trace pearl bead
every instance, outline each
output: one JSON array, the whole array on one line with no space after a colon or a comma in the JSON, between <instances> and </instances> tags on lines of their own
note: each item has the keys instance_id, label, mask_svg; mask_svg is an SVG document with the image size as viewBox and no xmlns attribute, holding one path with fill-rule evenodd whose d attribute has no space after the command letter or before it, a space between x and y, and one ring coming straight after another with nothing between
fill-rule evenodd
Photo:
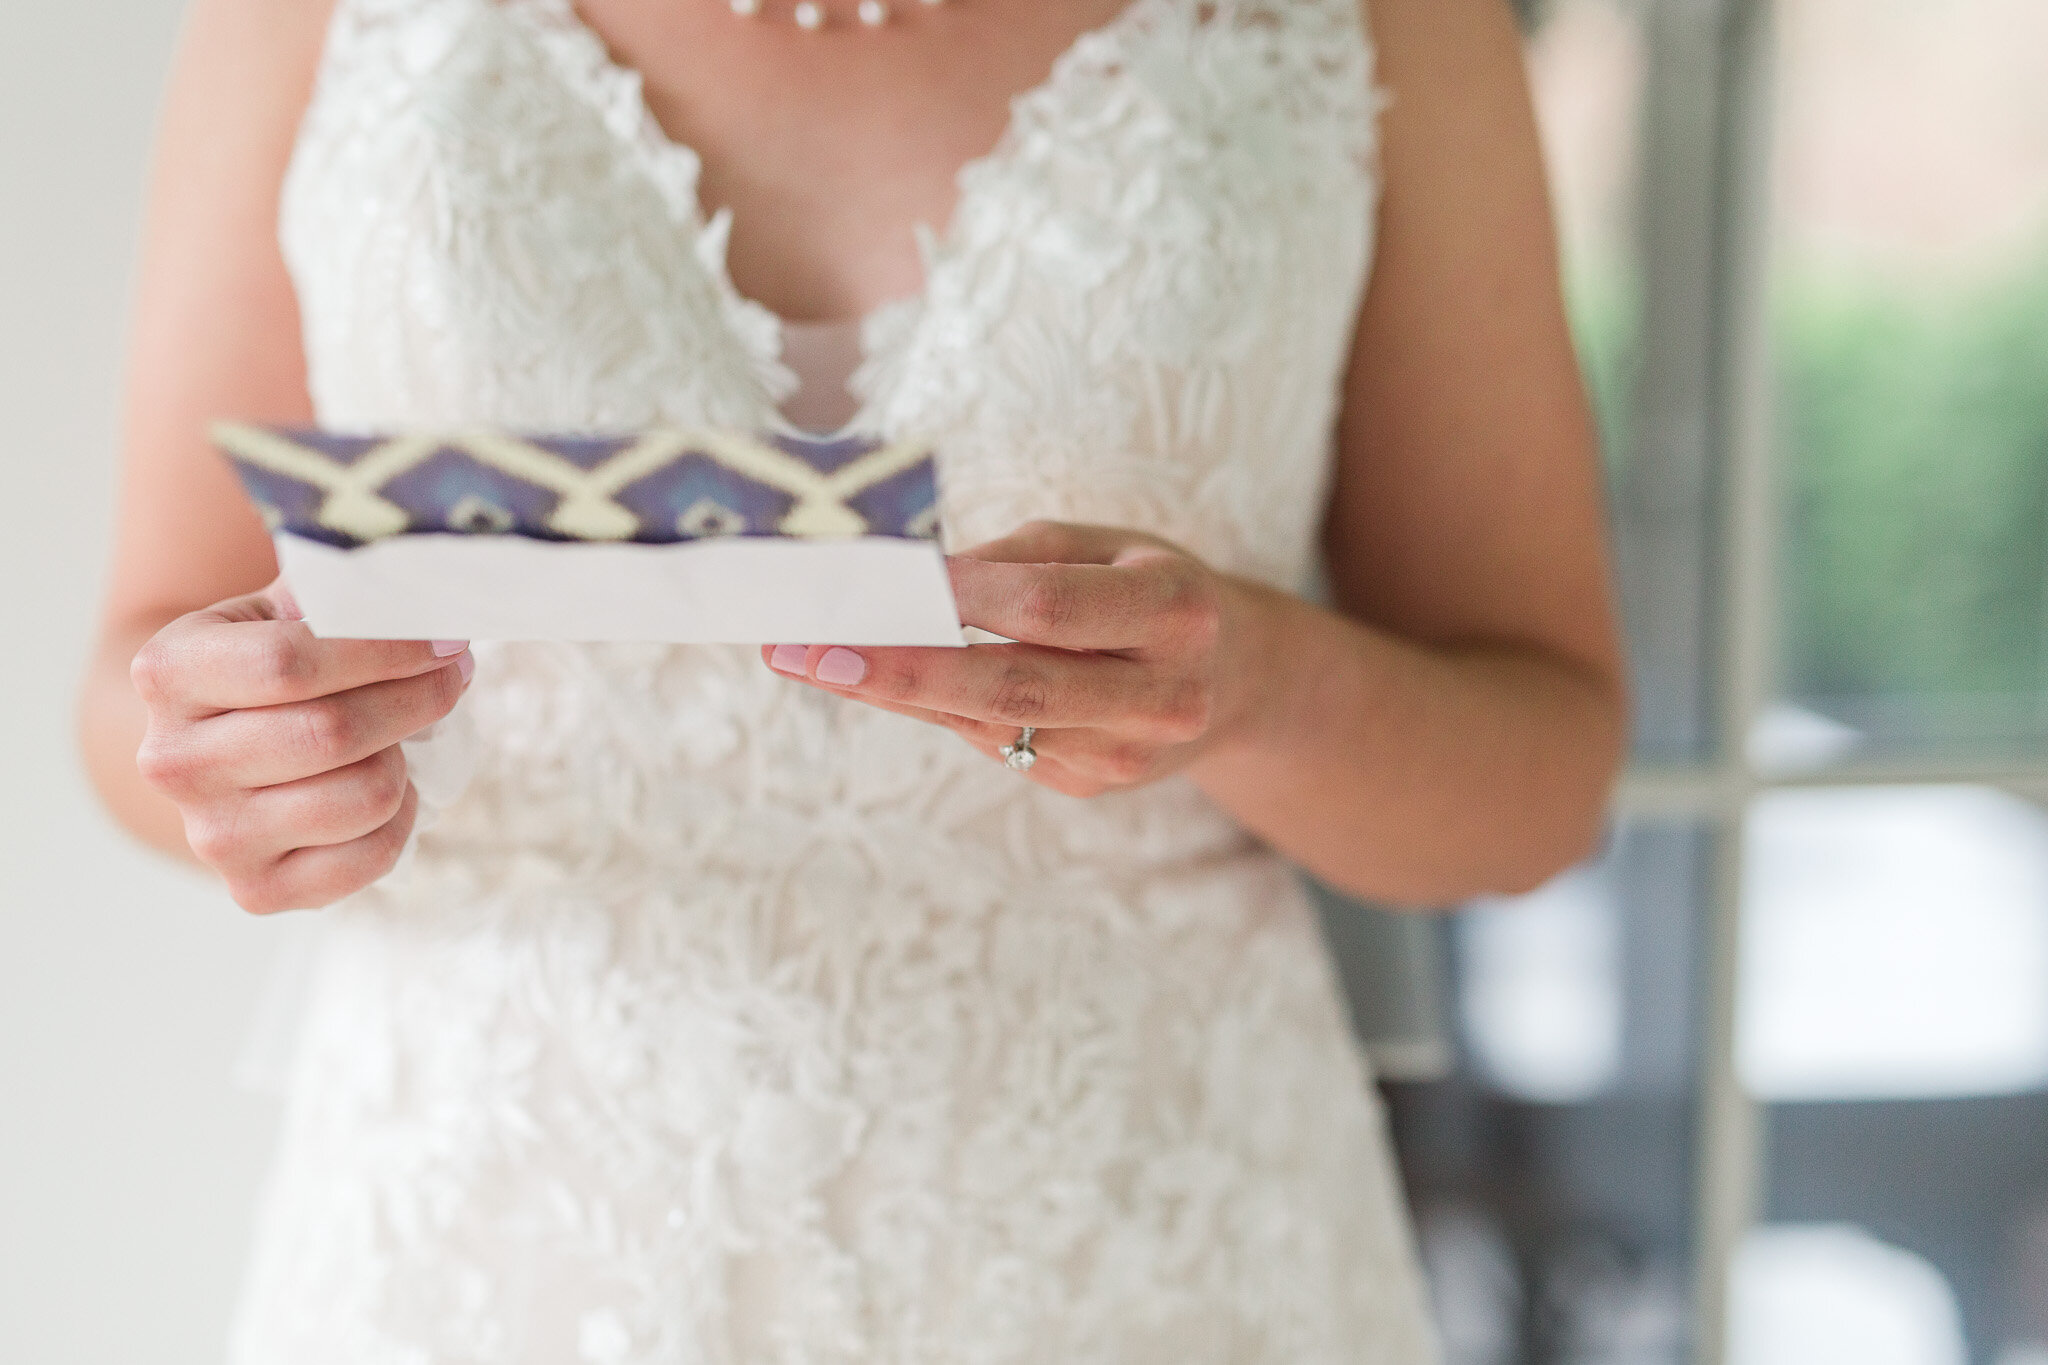
<instances>
[{"instance_id":1,"label":"pearl bead","mask_svg":"<svg viewBox=\"0 0 2048 1365\"><path fill-rule=\"evenodd\" d=\"M730 8L735 14L745 17L751 17L756 16L761 12L762 0L729 0Z\"/></svg>"},{"instance_id":2,"label":"pearl bead","mask_svg":"<svg viewBox=\"0 0 2048 1365\"><path fill-rule=\"evenodd\" d=\"M799 26L807 30L818 30L824 25L825 13L821 5L812 0L801 0L794 8L794 19Z\"/></svg>"},{"instance_id":3,"label":"pearl bead","mask_svg":"<svg viewBox=\"0 0 2048 1365\"><path fill-rule=\"evenodd\" d=\"M889 17L889 9L884 0L860 0L857 11L860 21L870 27L878 27L886 23Z\"/></svg>"}]
</instances>

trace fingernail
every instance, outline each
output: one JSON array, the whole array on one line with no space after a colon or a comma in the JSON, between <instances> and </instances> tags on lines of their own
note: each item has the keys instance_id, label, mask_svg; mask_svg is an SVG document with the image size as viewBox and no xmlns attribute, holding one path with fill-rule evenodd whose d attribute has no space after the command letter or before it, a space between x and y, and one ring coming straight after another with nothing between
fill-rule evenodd
<instances>
[{"instance_id":1,"label":"fingernail","mask_svg":"<svg viewBox=\"0 0 2048 1365\"><path fill-rule=\"evenodd\" d=\"M771 667L785 673L799 676L803 675L807 649L805 645L784 643L776 646L770 656Z\"/></svg>"},{"instance_id":2,"label":"fingernail","mask_svg":"<svg viewBox=\"0 0 2048 1365\"><path fill-rule=\"evenodd\" d=\"M864 657L850 649L836 647L827 651L821 658L816 666L815 675L819 681L836 686L849 686L859 683L865 675L867 668Z\"/></svg>"},{"instance_id":3,"label":"fingernail","mask_svg":"<svg viewBox=\"0 0 2048 1365\"><path fill-rule=\"evenodd\" d=\"M456 657L455 666L458 670L464 685L468 686L474 675L476 665L474 655L465 651Z\"/></svg>"},{"instance_id":4,"label":"fingernail","mask_svg":"<svg viewBox=\"0 0 2048 1365\"><path fill-rule=\"evenodd\" d=\"M273 599L282 620L303 620L303 612L289 588L280 581L273 590Z\"/></svg>"},{"instance_id":5,"label":"fingernail","mask_svg":"<svg viewBox=\"0 0 2048 1365\"><path fill-rule=\"evenodd\" d=\"M459 653L468 648L469 641L464 640L435 640L430 642L433 653L436 657L448 657Z\"/></svg>"}]
</instances>

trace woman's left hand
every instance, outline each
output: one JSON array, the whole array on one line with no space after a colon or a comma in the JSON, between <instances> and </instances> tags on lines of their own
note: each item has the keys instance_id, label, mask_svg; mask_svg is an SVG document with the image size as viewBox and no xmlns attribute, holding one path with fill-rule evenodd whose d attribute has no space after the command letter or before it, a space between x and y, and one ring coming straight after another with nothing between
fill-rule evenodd
<instances>
[{"instance_id":1,"label":"woman's left hand","mask_svg":"<svg viewBox=\"0 0 2048 1365\"><path fill-rule=\"evenodd\" d=\"M1033 521L1011 535L948 558L948 568L963 623L1016 641L959 648L764 645L763 658L773 669L831 692L949 728L993 759L1028 726L1036 728L1031 779L1076 797L1145 784L1186 766L1205 749L1246 726L1257 709L1256 590L1210 569L1190 554L1156 537L1133 531Z\"/></svg>"}]
</instances>

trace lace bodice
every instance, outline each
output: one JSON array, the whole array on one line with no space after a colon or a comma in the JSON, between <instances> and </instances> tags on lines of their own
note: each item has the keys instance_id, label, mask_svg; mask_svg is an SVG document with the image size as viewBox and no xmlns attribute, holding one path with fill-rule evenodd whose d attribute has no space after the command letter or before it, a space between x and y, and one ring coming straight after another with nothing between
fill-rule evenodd
<instances>
[{"instance_id":1,"label":"lace bodice","mask_svg":"<svg viewBox=\"0 0 2048 1365\"><path fill-rule=\"evenodd\" d=\"M479 644L476 682L419 767L460 768L404 870L330 911L235 1343L241 1365L772 1362L1416 1362L1433 1358L1381 1123L1307 902L1289 870L1183 779L1084 802L1027 783L939 731L771 675L751 649ZM1224 569L1293 589L1305 582L1326 489L1339 378L1371 253L1376 99L1357 0L1133 0L1016 102L1002 143L962 171L953 221L922 239L926 287L864 320L858 424L937 440L947 541L969 545L1041 515L1162 533ZM280 234L299 294L312 395L323 425L370 428L479 422L549 430L683 423L771 424L791 384L774 316L737 293L723 265L731 217L700 212L695 154L670 140L569 0L340 0L286 183Z\"/></svg>"}]
</instances>

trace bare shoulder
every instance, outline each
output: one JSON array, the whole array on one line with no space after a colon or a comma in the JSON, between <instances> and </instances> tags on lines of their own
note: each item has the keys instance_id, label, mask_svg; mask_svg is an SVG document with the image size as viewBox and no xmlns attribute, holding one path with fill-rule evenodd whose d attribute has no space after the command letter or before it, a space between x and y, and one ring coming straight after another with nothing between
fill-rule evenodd
<instances>
[{"instance_id":1,"label":"bare shoulder","mask_svg":"<svg viewBox=\"0 0 2048 1365\"><path fill-rule=\"evenodd\" d=\"M1390 96L1385 115L1390 134L1431 143L1459 143L1465 152L1483 155L1488 170L1497 170L1518 159L1514 126L1523 124L1532 135L1521 33L1510 0L1360 0L1375 50L1377 80Z\"/></svg>"}]
</instances>

